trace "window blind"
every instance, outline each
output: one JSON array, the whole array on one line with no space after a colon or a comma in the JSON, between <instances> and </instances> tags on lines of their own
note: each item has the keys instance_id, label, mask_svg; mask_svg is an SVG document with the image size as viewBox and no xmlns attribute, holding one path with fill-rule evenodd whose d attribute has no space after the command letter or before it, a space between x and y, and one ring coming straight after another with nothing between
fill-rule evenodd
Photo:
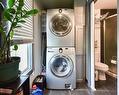
<instances>
[{"instance_id":1,"label":"window blind","mask_svg":"<svg viewBox=\"0 0 119 95\"><path fill-rule=\"evenodd\" d=\"M25 19L26 23L21 24L22 27L15 29L13 40L13 42L18 44L25 43L31 43L33 40L33 17L28 17L30 18ZM25 6L24 4L24 9L29 10L33 8L33 3L32 5L33 1L34 0L25 0L25 4L24 2Z\"/></svg>"}]
</instances>

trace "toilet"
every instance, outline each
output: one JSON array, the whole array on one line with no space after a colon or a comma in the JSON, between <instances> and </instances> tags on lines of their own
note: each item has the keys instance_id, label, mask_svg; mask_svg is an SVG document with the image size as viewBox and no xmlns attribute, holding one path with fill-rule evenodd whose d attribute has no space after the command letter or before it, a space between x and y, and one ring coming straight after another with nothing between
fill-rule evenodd
<instances>
[{"instance_id":1,"label":"toilet","mask_svg":"<svg viewBox=\"0 0 119 95\"><path fill-rule=\"evenodd\" d=\"M108 64L107 66L106 64L99 62L95 62L95 81L102 80L106 80L106 77L105 72L109 70Z\"/></svg>"}]
</instances>

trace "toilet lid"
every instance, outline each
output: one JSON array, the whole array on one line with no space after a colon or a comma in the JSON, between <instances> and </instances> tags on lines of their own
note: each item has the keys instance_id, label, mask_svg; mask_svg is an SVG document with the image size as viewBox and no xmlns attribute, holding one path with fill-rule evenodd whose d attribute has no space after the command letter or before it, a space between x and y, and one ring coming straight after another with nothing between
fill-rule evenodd
<instances>
[{"instance_id":1,"label":"toilet lid","mask_svg":"<svg viewBox=\"0 0 119 95\"><path fill-rule=\"evenodd\" d=\"M108 70L108 65L107 65L103 63L97 62L96 64L95 62L95 67L98 69L103 69Z\"/></svg>"}]
</instances>

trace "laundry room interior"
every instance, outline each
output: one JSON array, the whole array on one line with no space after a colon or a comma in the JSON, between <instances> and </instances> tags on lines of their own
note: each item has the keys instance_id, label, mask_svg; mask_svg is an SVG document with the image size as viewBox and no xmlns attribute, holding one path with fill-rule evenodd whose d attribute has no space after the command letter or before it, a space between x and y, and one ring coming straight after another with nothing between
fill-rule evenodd
<instances>
[{"instance_id":1,"label":"laundry room interior","mask_svg":"<svg viewBox=\"0 0 119 95\"><path fill-rule=\"evenodd\" d=\"M72 64L75 64L73 68L76 69L76 80L74 76L74 80L78 82L85 80L85 4L86 4L85 0L81 1L76 1L70 0L72 1L63 1L59 2L53 1L49 1L49 5L48 5L46 5L45 4L45 1L41 1L42 3L43 4L46 6L47 9L45 10L43 10L43 15L41 15L41 24L43 21L43 25L42 23L41 28L43 41L41 41L42 45L44 45L45 48L41 48L45 51L42 51L43 53L46 52L46 53L46 57L47 55L52 57L52 55L48 55L47 53L51 53L49 52L47 50L47 48L50 48L52 53L53 48L57 48L57 52L60 48L63 48L63 52L64 51L66 47L67 51L69 49L69 54L66 54L70 56L70 52L73 52L70 49L72 46L75 50L75 56L73 60L75 59L75 63ZM70 18L66 23L65 21L66 17L62 18L63 20L63 22L61 21L58 22L57 16L56 18L56 22L55 22L53 27L58 24L59 26L55 26L58 28L57 30L57 34L53 34L48 32L49 31L56 31L55 28L51 30L48 24L50 24L52 23L47 21L55 21L55 19L52 19L55 15L59 13L61 10L62 12L60 13L64 14ZM69 26L68 27L69 29L65 30L69 32L70 30L70 33L64 34L63 33L62 29L58 32L58 29L60 29L60 23L64 23L66 25L61 25L61 27L65 29L65 26L69 24L68 23L69 20L70 22L71 20L70 26L71 23L71 31L70 28ZM48 59L44 57L44 59L46 63L46 65L48 65L47 62ZM59 36L61 33L61 35L61 37L54 37L54 35L58 35L59 32ZM46 81L47 79L47 75L52 76L49 74L47 74L47 69L46 70ZM50 5L51 4L52 4L51 2L54 2L57 4ZM56 88L55 85L53 89L58 89L60 88ZM63 87L59 89L65 89L67 89ZM53 84L50 80L49 83ZM58 61L57 63L54 64L58 64ZM62 36L62 35L66 35L64 36ZM50 18L49 16L50 14ZM47 68L47 66L45 67ZM53 79L52 81L54 81ZM50 20L51 19L53 20ZM50 40L52 41L49 41ZM76 86L75 87L76 89Z\"/></svg>"},{"instance_id":2,"label":"laundry room interior","mask_svg":"<svg viewBox=\"0 0 119 95\"><path fill-rule=\"evenodd\" d=\"M29 92L33 94L31 95L38 95L31 92L38 87L44 94L37 94L40 95L119 95L119 86L118 73L119 67L118 62L119 58L119 50L118 52L119 44L119 34L118 32L119 30L117 26L119 23L117 23L119 18L117 18L117 14L119 10L117 8L117 0L30 0L33 1L33 8L38 9L39 13L33 17L33 42L22 42L22 40L19 41L19 46L18 51L12 52L12 55L17 55L21 56L22 63L29 63L25 65L20 64L20 70L23 70L22 75L28 75L27 84L25 82L25 85L29 86L30 90ZM28 67L31 70L27 72ZM24 88L24 84L23 87L19 89ZM23 93L19 95L24 95Z\"/></svg>"},{"instance_id":3,"label":"laundry room interior","mask_svg":"<svg viewBox=\"0 0 119 95\"><path fill-rule=\"evenodd\" d=\"M46 2L45 0L41 0L38 6L42 9L40 14L41 18L38 18L42 20L41 21L38 28L42 28L39 30L41 30L40 34L36 34L36 36L40 35L41 38L37 37L40 39L39 47L41 43L41 47L40 48L42 53L41 56L41 63L43 63L45 71L46 71L46 78L47 88L50 89L68 89L67 86L71 89L78 88L83 89L83 90L88 88L86 87L90 87L93 91L97 91L104 90L104 92L90 92L93 93L111 93L111 95L116 95L117 91L117 70L116 61L117 55L116 53L111 55L111 59L110 57L107 64L105 61L106 53L104 52L108 52L111 50L107 51L103 51L108 49L105 46L105 30L102 28L106 27L102 25L108 18L112 16L112 18L117 16L117 1L115 0L113 3L110 1L94 0L94 9L91 16L90 17L94 16L94 20L92 21L91 25L89 25L88 19L93 19L87 17L92 13L88 13L92 3L90 2L89 1L90 5L86 7L86 3L87 4L85 0L55 1L51 0ZM62 75L58 75L62 73L60 71L64 70L63 67L70 68L64 63L68 60L60 60L65 57L61 55L58 55L59 53L64 52L71 48L72 47L76 48L75 49L75 59L76 60L72 62L75 62L76 76L76 78L74 74L73 77L77 80L73 79L76 83L75 87L72 86L74 82L69 83L65 84L66 80L70 81L70 79L63 78L63 75L64 75L67 71ZM62 31L63 29L67 31L68 29L71 33L72 32L72 28L74 28L74 34L71 36L70 33L64 33L64 37ZM90 27L94 27L94 33L90 34L85 31L91 31L86 28ZM116 24L117 20L115 20L114 24L113 24L111 29L116 31ZM111 47L115 50L111 52L117 52L116 50L117 46L114 47ZM116 41L116 34L115 35L110 41L115 39L115 40ZM46 67L50 64L56 64L53 66ZM59 15L59 22L57 17L61 12L63 15ZM57 86L53 83L58 82L60 83ZM54 76L59 76L60 78L56 79L58 78L52 77ZM96 65L90 65L90 62L94 62L92 63ZM56 91L50 93L61 93ZM65 54L70 56L70 52L72 52L70 49L69 54ZM58 53L51 54L49 54L54 52L56 51ZM108 85L109 82L113 83L111 84L113 85ZM52 34L51 30L52 31L57 32ZM77 91L73 93L79 93L80 91L79 89L79 92ZM61 35L57 37L53 37L57 35ZM109 91L105 92L105 89L109 89L107 90ZM71 9L72 11L73 9L73 17L72 14ZM54 72L53 76L50 74ZM67 16L71 19L68 20ZM117 44L117 43L118 42L115 42L115 46ZM64 19L61 17L64 15ZM69 25L67 29L66 28L67 25ZM67 35L70 35L68 39ZM75 36L73 40L72 36ZM53 62L55 63L50 63L49 61ZM60 65L61 62L63 66L61 66ZM61 86L60 88L60 85L64 85L63 87ZM74 25L72 26L70 28L70 25ZM91 35L91 38L88 36ZM71 21L71 23L67 22ZM94 24L93 26L92 24L93 22ZM65 24L64 26L61 24ZM51 68L51 72L49 72L50 70ZM65 23L66 18L67 20ZM92 39L92 43L91 40L89 40ZM60 56L60 58L57 57ZM94 45L89 45L92 44ZM48 78L51 77L53 78ZM89 95L91 94L86 94Z\"/></svg>"}]
</instances>

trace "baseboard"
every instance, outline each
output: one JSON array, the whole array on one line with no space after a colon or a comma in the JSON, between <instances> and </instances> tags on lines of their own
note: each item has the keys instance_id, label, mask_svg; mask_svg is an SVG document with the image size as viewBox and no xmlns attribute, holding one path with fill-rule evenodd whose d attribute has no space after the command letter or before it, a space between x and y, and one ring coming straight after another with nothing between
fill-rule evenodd
<instances>
[{"instance_id":1,"label":"baseboard","mask_svg":"<svg viewBox=\"0 0 119 95\"><path fill-rule=\"evenodd\" d=\"M115 78L117 78L117 74L115 74L109 71L107 71L106 74Z\"/></svg>"}]
</instances>

